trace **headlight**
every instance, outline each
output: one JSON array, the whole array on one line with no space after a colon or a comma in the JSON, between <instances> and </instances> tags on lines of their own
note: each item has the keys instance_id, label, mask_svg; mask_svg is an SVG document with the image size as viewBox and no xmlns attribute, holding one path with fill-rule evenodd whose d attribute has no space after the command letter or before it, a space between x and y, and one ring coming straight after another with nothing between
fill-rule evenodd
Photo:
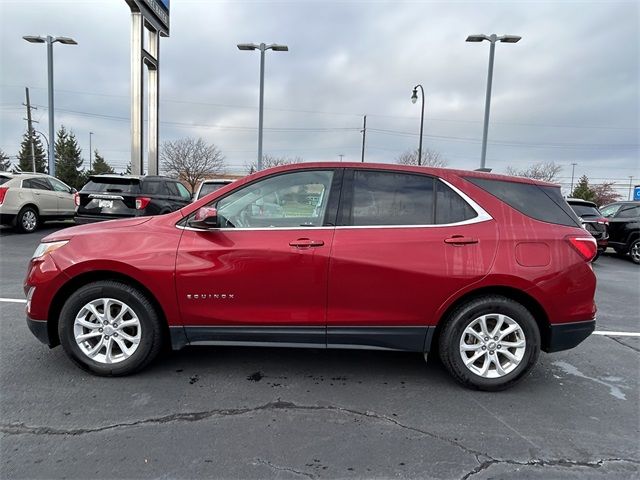
<instances>
[{"instance_id":1,"label":"headlight","mask_svg":"<svg viewBox=\"0 0 640 480\"><path fill-rule=\"evenodd\" d=\"M56 250L62 247L68 243L68 239L64 241L50 242L44 243L40 243L33 254L32 259L38 258L43 256Z\"/></svg>"}]
</instances>

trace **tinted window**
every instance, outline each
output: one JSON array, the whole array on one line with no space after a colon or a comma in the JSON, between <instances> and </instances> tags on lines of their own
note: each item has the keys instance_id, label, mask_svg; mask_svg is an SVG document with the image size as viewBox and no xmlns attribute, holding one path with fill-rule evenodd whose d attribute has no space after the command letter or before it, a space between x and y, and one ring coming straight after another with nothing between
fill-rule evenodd
<instances>
[{"instance_id":1,"label":"tinted window","mask_svg":"<svg viewBox=\"0 0 640 480\"><path fill-rule=\"evenodd\" d=\"M0 185L1 185L9 181L10 179L10 178L2 176L0 176Z\"/></svg>"},{"instance_id":2,"label":"tinted window","mask_svg":"<svg viewBox=\"0 0 640 480\"><path fill-rule=\"evenodd\" d=\"M601 215L595 207L586 205L582 205L570 204L571 207L578 216L583 217L600 217Z\"/></svg>"},{"instance_id":3,"label":"tinted window","mask_svg":"<svg viewBox=\"0 0 640 480\"><path fill-rule=\"evenodd\" d=\"M434 179L428 176L389 172L367 171L355 171L353 179L353 190L350 225L359 226L396 225L422 225L434 223Z\"/></svg>"},{"instance_id":4,"label":"tinted window","mask_svg":"<svg viewBox=\"0 0 640 480\"><path fill-rule=\"evenodd\" d=\"M140 192L139 179L123 178L93 178L83 187L82 191L87 192L121 193L131 193L136 194Z\"/></svg>"},{"instance_id":5,"label":"tinted window","mask_svg":"<svg viewBox=\"0 0 640 480\"><path fill-rule=\"evenodd\" d=\"M142 185L143 193L151 195L169 195L165 187L165 182L161 181L144 181Z\"/></svg>"},{"instance_id":6,"label":"tinted window","mask_svg":"<svg viewBox=\"0 0 640 480\"><path fill-rule=\"evenodd\" d=\"M438 180L437 185L436 212L436 224L449 224L461 222L475 218L477 214L467 202L454 191L442 182Z\"/></svg>"},{"instance_id":7,"label":"tinted window","mask_svg":"<svg viewBox=\"0 0 640 480\"><path fill-rule=\"evenodd\" d=\"M620 209L621 205L622 204L612 204L601 209L601 212L603 216L607 217L611 217Z\"/></svg>"},{"instance_id":8,"label":"tinted window","mask_svg":"<svg viewBox=\"0 0 640 480\"><path fill-rule=\"evenodd\" d=\"M167 190L171 196L180 196L175 182L167 181L165 186Z\"/></svg>"},{"instance_id":9,"label":"tinted window","mask_svg":"<svg viewBox=\"0 0 640 480\"><path fill-rule=\"evenodd\" d=\"M45 179L34 178L28 179L23 181L23 188L28 188L42 190L52 190L50 183Z\"/></svg>"},{"instance_id":10,"label":"tinted window","mask_svg":"<svg viewBox=\"0 0 640 480\"><path fill-rule=\"evenodd\" d=\"M640 217L640 207L624 207L617 213L616 218L631 218Z\"/></svg>"},{"instance_id":11,"label":"tinted window","mask_svg":"<svg viewBox=\"0 0 640 480\"><path fill-rule=\"evenodd\" d=\"M270 177L254 183L233 192L216 202L220 225L225 228L304 227L322 226L333 177L333 171L303 171Z\"/></svg>"},{"instance_id":12,"label":"tinted window","mask_svg":"<svg viewBox=\"0 0 640 480\"><path fill-rule=\"evenodd\" d=\"M541 221L568 226L580 226L579 220L561 195L560 187L552 187L490 179L466 177L467 180L495 196L513 208L530 217Z\"/></svg>"}]
</instances>

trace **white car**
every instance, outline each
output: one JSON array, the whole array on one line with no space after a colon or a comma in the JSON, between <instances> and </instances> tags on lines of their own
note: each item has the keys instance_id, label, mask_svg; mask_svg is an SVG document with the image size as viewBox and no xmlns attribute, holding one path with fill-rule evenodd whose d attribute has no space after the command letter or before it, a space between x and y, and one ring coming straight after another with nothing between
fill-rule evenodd
<instances>
[{"instance_id":1,"label":"white car","mask_svg":"<svg viewBox=\"0 0 640 480\"><path fill-rule=\"evenodd\" d=\"M208 180L203 180L200 184L196 192L193 196L193 201L198 200L204 196L217 190L235 181L235 179L210 179Z\"/></svg>"},{"instance_id":2,"label":"white car","mask_svg":"<svg viewBox=\"0 0 640 480\"><path fill-rule=\"evenodd\" d=\"M0 224L14 226L19 232L28 233L35 231L42 222L49 220L71 219L74 215L75 209L74 195L76 191L61 181L51 176L44 174L24 173L16 174L5 172L0 172Z\"/></svg>"}]
</instances>

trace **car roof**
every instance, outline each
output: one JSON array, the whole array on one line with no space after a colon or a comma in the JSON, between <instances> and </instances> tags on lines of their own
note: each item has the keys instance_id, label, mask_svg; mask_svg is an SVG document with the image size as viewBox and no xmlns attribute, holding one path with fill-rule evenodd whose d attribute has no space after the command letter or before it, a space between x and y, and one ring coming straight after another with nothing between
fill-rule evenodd
<instances>
[{"instance_id":1,"label":"car roof","mask_svg":"<svg viewBox=\"0 0 640 480\"><path fill-rule=\"evenodd\" d=\"M170 180L177 181L177 180L166 176L144 175L140 175L122 174L124 175L116 174L100 174L96 175L92 175L88 178L93 179L126 179L143 181L144 180Z\"/></svg>"},{"instance_id":2,"label":"car roof","mask_svg":"<svg viewBox=\"0 0 640 480\"><path fill-rule=\"evenodd\" d=\"M476 171L456 169L402 165L398 164L382 163L342 162L332 161L330 162L313 162L292 164L266 169L249 176L258 175L262 176L265 172L269 173L283 171L316 168L342 168L384 170L413 173L419 173L437 176L444 174L451 174L462 177L473 178L483 178L493 180L499 180L519 183L558 187L558 184L528 178Z\"/></svg>"}]
</instances>

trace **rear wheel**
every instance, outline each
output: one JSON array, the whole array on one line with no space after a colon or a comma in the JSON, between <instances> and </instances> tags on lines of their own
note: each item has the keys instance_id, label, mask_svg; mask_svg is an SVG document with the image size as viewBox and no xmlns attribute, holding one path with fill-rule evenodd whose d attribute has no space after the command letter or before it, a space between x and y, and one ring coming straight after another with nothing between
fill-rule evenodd
<instances>
[{"instance_id":1,"label":"rear wheel","mask_svg":"<svg viewBox=\"0 0 640 480\"><path fill-rule=\"evenodd\" d=\"M632 261L637 264L640 264L640 239L635 239L631 244L629 249L629 253Z\"/></svg>"},{"instance_id":2,"label":"rear wheel","mask_svg":"<svg viewBox=\"0 0 640 480\"><path fill-rule=\"evenodd\" d=\"M24 206L19 212L16 218L16 228L19 232L24 233L30 233L34 232L37 228L40 221L37 210L31 206Z\"/></svg>"},{"instance_id":3,"label":"rear wheel","mask_svg":"<svg viewBox=\"0 0 640 480\"><path fill-rule=\"evenodd\" d=\"M492 295L474 299L458 307L449 317L439 338L439 349L441 358L444 364L457 381L468 387L482 390L493 391L505 389L522 380L536 363L540 349L540 334L534 318L524 306L503 296Z\"/></svg>"},{"instance_id":4,"label":"rear wheel","mask_svg":"<svg viewBox=\"0 0 640 480\"><path fill-rule=\"evenodd\" d=\"M60 341L67 355L82 368L96 374L106 376L116 376L130 374L143 368L155 358L162 346L162 331L159 317L153 305L140 291L124 283L113 281L99 281L84 286L71 295L62 309L58 325Z\"/></svg>"}]
</instances>

